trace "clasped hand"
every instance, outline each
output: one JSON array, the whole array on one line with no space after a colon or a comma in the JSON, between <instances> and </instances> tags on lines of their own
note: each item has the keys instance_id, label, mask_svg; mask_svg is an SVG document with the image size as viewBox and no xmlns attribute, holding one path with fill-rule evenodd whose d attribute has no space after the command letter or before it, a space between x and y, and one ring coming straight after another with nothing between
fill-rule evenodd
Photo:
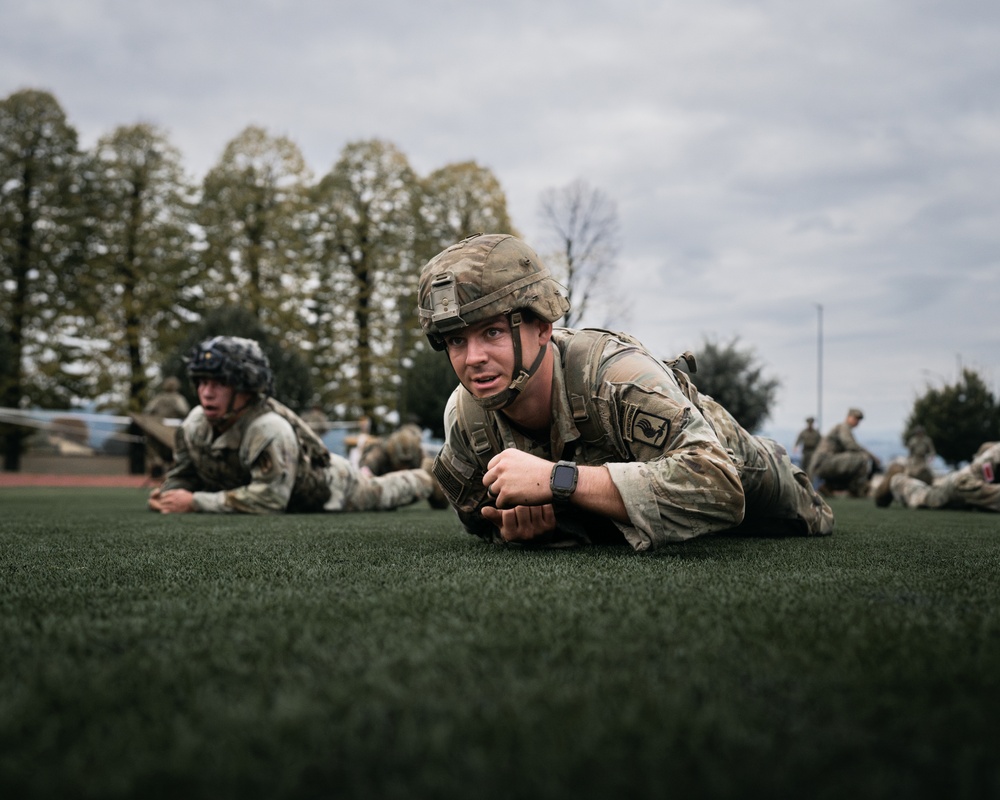
<instances>
[{"instance_id":1,"label":"clasped hand","mask_svg":"<svg viewBox=\"0 0 1000 800\"><path fill-rule=\"evenodd\" d=\"M186 490L180 489L171 490L164 492L157 488L150 493L148 505L151 510L166 514L173 513L188 513L194 510L192 493Z\"/></svg>"},{"instance_id":2,"label":"clasped hand","mask_svg":"<svg viewBox=\"0 0 1000 800\"><path fill-rule=\"evenodd\" d=\"M528 540L554 529L556 525L550 482L552 463L533 455L511 448L504 451L493 457L483 478L483 483L491 497L495 498L496 508L487 506L482 509L482 516L498 528L503 539L507 541L521 541Z\"/></svg>"}]
</instances>

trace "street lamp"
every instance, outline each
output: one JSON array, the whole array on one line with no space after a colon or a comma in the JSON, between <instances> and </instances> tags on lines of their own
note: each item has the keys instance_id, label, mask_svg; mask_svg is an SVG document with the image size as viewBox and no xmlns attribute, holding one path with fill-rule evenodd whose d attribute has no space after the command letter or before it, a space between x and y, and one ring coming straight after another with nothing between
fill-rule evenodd
<instances>
[{"instance_id":1,"label":"street lamp","mask_svg":"<svg viewBox=\"0 0 1000 800\"><path fill-rule=\"evenodd\" d=\"M822 408L823 386L823 305L816 303L818 315L817 345L817 428L822 431Z\"/></svg>"}]
</instances>

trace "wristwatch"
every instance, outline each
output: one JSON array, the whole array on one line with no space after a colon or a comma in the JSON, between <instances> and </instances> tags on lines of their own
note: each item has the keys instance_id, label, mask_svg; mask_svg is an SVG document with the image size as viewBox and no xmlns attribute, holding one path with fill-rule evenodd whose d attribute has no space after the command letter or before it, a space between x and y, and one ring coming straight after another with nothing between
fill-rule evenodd
<instances>
[{"instance_id":1,"label":"wristwatch","mask_svg":"<svg viewBox=\"0 0 1000 800\"><path fill-rule=\"evenodd\" d=\"M568 503L577 486L578 476L578 468L575 462L569 461L559 461L553 467L550 478L550 486L555 503Z\"/></svg>"}]
</instances>

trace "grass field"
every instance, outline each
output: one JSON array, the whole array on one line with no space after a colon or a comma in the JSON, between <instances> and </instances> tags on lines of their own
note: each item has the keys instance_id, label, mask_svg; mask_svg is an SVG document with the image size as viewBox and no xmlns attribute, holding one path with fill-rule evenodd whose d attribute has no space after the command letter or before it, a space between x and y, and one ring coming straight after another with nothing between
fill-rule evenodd
<instances>
[{"instance_id":1,"label":"grass field","mask_svg":"<svg viewBox=\"0 0 1000 800\"><path fill-rule=\"evenodd\" d=\"M635 797L1000 798L1000 517L988 514L877 509L868 501L834 500L839 531L826 539L707 537L642 557L625 548L531 553L487 546L461 532L453 514L417 507L381 514L252 517L158 516L144 511L139 489L0 489L0 796L7 798L606 798Z\"/></svg>"}]
</instances>

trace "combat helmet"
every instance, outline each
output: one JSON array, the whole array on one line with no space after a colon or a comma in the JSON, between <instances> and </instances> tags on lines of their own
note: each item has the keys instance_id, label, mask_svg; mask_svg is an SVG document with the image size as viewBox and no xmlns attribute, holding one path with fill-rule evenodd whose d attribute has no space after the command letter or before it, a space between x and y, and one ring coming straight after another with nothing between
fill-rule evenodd
<instances>
[{"instance_id":1,"label":"combat helmet","mask_svg":"<svg viewBox=\"0 0 1000 800\"><path fill-rule=\"evenodd\" d=\"M492 397L475 401L489 410L501 409L513 402L540 364L546 349L541 350L534 364L525 369L522 363L520 331L521 311L527 309L546 322L555 322L568 312L570 304L560 285L543 265L534 250L519 239L507 234L475 234L446 249L428 262L422 270L418 291L419 315L422 330L435 350L445 350L447 334L483 320L503 314L509 319L513 338L515 359L513 381L506 390Z\"/></svg>"},{"instance_id":2,"label":"combat helmet","mask_svg":"<svg viewBox=\"0 0 1000 800\"><path fill-rule=\"evenodd\" d=\"M200 343L192 349L186 360L188 375L195 385L199 380L209 378L215 379L239 392L265 397L273 393L273 375L268 358L256 340L229 336L215 336Z\"/></svg>"}]
</instances>

